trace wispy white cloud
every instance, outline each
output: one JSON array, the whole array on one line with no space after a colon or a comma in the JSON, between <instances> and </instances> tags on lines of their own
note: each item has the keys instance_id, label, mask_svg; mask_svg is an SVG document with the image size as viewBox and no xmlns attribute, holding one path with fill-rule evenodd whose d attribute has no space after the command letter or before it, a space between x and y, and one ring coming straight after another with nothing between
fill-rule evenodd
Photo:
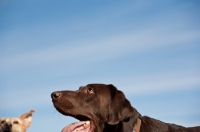
<instances>
[{"instance_id":1,"label":"wispy white cloud","mask_svg":"<svg viewBox=\"0 0 200 132\"><path fill-rule=\"evenodd\" d=\"M176 46L177 47L187 43L191 45L200 41L200 32L198 28L196 16L192 11L195 4L191 4L192 2L182 4L169 4L157 3L159 1L143 2L135 2L121 3L114 5L96 9L92 12L82 16L78 14L75 16L61 16L60 19L52 19L52 21L41 21L41 23L33 22L31 26L26 23L25 26L16 27L5 32L0 32L0 40L1 44L8 48L6 54L0 53L0 70L3 83L3 91L0 92L0 104L2 104L1 111L19 109L36 108L42 116L34 118L38 127L42 123L47 123L54 124L58 122L63 122L58 126L61 127L68 123L63 121L50 122L56 119L48 115L45 110L49 108L56 111L53 107L50 95L52 91L70 89L75 90L81 85L94 82L112 83L119 89L123 91L128 97L141 96L149 95L176 91L181 91L182 89L193 90L198 89L200 85L200 77L196 68L199 62L195 62L195 66L190 64L197 60L188 58L178 56L170 57L165 60L161 60L163 64L159 68L167 64L176 64L176 61L185 64L186 60L188 65L183 67L176 72L177 68L171 67L165 71L155 69L146 73L127 75L129 69L121 76L114 76L116 71L111 71L102 75L96 66L101 62L100 64L105 61L112 60L128 55L151 53L165 47L171 47ZM187 126L198 125L198 123L189 119L180 121L177 116L183 116L193 114L198 116L198 106L193 110L188 109L180 112L180 109L172 111L168 109L159 113L158 112L155 104L162 105L157 101L147 109L152 109L151 113L158 117L167 121ZM93 67L97 72L98 76L85 74L82 78L83 72L87 73L89 68L91 73ZM43 45L39 48L32 49L32 45ZM43 131L47 130L52 131L49 127L43 127ZM166 105L174 106L171 103L166 101ZM65 38L67 35L73 38L69 40ZM94 32L103 32L93 36ZM148 102L138 106L148 105ZM38 131L37 127L31 131ZM72 75L75 78L66 78ZM19 48L14 50L13 46ZM183 94L180 99L184 99ZM57 125L55 131L59 129ZM12 54L13 51L18 54ZM174 7L167 8L171 5ZM190 54L195 55L191 51ZM69 79L67 83L65 79ZM79 32L83 33L80 36ZM169 115L171 119L167 118ZM79 68L80 66L85 68Z\"/></svg>"},{"instance_id":2,"label":"wispy white cloud","mask_svg":"<svg viewBox=\"0 0 200 132\"><path fill-rule=\"evenodd\" d=\"M50 83L45 86L35 87L31 86L27 89L28 88L20 88L23 89L19 91L19 89L6 89L0 93L0 103L5 107L1 109L5 109L3 110L12 109L16 109L18 108L21 109L29 107L27 108L45 107L43 106L47 107L52 105L53 107L51 100L51 93L55 91L71 89L72 91L73 87L75 91L78 87L74 84L52 84ZM14 97L15 99L12 98Z\"/></svg>"},{"instance_id":3,"label":"wispy white cloud","mask_svg":"<svg viewBox=\"0 0 200 132\"><path fill-rule=\"evenodd\" d=\"M183 43L192 41L199 40L200 36L200 32L196 31L192 31L182 32L178 34L166 34L159 31L152 31L152 29L147 30L115 36L102 40L96 40L93 42L78 42L80 46L73 46L69 47L65 46L58 46L51 48L42 50L34 51L14 56L2 58L0 59L1 63L0 69L5 69L15 67L22 67L27 65L31 66L40 65L62 61L75 60L81 60L84 58L88 58L90 62L106 60L111 58L115 58L121 55L128 53L135 53L144 52L153 49L162 47L168 45L175 45Z\"/></svg>"},{"instance_id":4,"label":"wispy white cloud","mask_svg":"<svg viewBox=\"0 0 200 132\"><path fill-rule=\"evenodd\" d=\"M198 76L196 77L181 77L179 78L173 77L170 79L169 80L167 79L159 80L161 79L157 78L158 80L150 82L140 83L133 84L127 87L126 90L127 94L134 95L134 94L136 95L145 94L156 93L169 91L180 90L187 89L191 89L200 85L200 77Z\"/></svg>"},{"instance_id":5,"label":"wispy white cloud","mask_svg":"<svg viewBox=\"0 0 200 132\"><path fill-rule=\"evenodd\" d=\"M200 75L192 72L186 71L175 71L171 72L167 72L155 74L149 74L138 77L126 77L122 79L122 81L119 80L115 81L119 83L119 88L121 87L125 92L128 95L143 95L147 94L164 92L177 90L190 89L197 88L200 84Z\"/></svg>"},{"instance_id":6,"label":"wispy white cloud","mask_svg":"<svg viewBox=\"0 0 200 132\"><path fill-rule=\"evenodd\" d=\"M98 81L103 82L108 84L111 82L115 82L115 86L120 90L121 90L128 96L152 94L157 93L178 90L189 89L198 88L196 87L200 85L200 76L191 72L187 72L179 71L180 72L162 73L155 74L149 75L151 74L141 76L139 77L130 76L132 77L125 76L121 77L119 76L112 79L104 78ZM30 87L29 89L23 89L20 93L16 88L16 92L13 88L12 92L6 91L10 93L9 94L5 94L6 92L0 95L2 99L7 100L2 102L4 106L4 109L10 109L18 107L27 107L36 106L34 107L46 106L51 105L51 99L50 95L53 91L66 90L77 90L79 86L81 85L85 85L89 82L86 83L85 84L83 80L77 80L80 85L79 85L77 84L67 84L63 83L57 84L49 84L49 85L37 88ZM95 82L94 80L90 79L89 78L90 81ZM15 100L13 100L13 97L15 97ZM80 83L81 81L83 83L81 84Z\"/></svg>"},{"instance_id":7,"label":"wispy white cloud","mask_svg":"<svg viewBox=\"0 0 200 132\"><path fill-rule=\"evenodd\" d=\"M87 63L106 60L118 57L130 52L134 53L143 52L168 45L176 45L185 42L189 42L197 40L199 41L200 35L199 30L194 30L183 27L190 27L191 20L186 17L186 13L185 8L188 9L188 5L184 4L180 6L160 13L156 15L152 15L153 18L148 18L148 22L144 21L139 22L143 27L133 29L131 31L121 32L121 34L115 34L108 36L102 36L98 39L93 40L90 38L78 38L81 39L72 42L66 41L61 43L57 43L56 46L50 48L32 51L29 51L26 53L19 54L14 56L0 57L1 66L0 67L2 70L11 68L29 66L36 66L64 61L77 60L83 60L83 58L88 58L89 61L84 61ZM70 25L68 27L72 32L76 29L83 27L87 27L92 25L96 25L98 26L102 24L102 20L107 21L112 21L125 15L131 13L135 14L133 10L136 10L141 12L147 8L145 7L151 7L154 2L150 2L144 3L142 2L127 3L121 7L121 5L113 5L111 8L110 6L104 10L96 11L98 17L89 17L85 20L81 20L81 22L75 23L74 19L68 23L65 20L55 22L62 26L54 27L49 29L41 28L47 25L43 23L40 25L35 25L20 31L13 31L14 38L19 38L19 33L25 40L24 36L27 32L32 33L31 36L35 36L38 32L40 35L36 37L42 37L50 38L53 32L60 33L64 33L66 27L66 23ZM16 40L14 39L9 39L11 34L4 34L1 39L2 43L6 44L7 40ZM123 11L118 12L106 15L105 16L105 12L110 12L113 10L118 10L119 7L123 8L126 7ZM46 34L43 32L50 32L47 37L43 34ZM76 45L74 46L63 46L67 44L68 45ZM20 43L24 43L20 39ZM141 23L147 23L144 25ZM30 43L32 42L28 41Z\"/></svg>"}]
</instances>

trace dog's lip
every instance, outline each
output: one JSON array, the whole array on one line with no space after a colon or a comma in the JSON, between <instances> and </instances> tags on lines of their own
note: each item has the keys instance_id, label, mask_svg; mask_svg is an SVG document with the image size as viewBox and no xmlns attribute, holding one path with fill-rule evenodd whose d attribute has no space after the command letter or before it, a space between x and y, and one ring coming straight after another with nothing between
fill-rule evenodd
<instances>
[{"instance_id":1,"label":"dog's lip","mask_svg":"<svg viewBox=\"0 0 200 132\"><path fill-rule=\"evenodd\" d=\"M79 122L73 123L64 127L61 132L73 132L77 131L84 132L93 132L94 128L94 126L93 121L81 121Z\"/></svg>"},{"instance_id":2,"label":"dog's lip","mask_svg":"<svg viewBox=\"0 0 200 132\"><path fill-rule=\"evenodd\" d=\"M95 124L91 117L88 115L88 116L78 113L80 114L76 113L69 112L73 110L74 109L70 109L66 110L66 108L62 108L66 106L64 106L57 101L53 101L53 103L54 105L57 110L58 111L62 114L66 116L70 116L75 118L75 119L79 120L79 122L83 124L82 122L90 121L88 122L90 122L90 126L87 130L85 129L82 131L79 132L93 132L95 127L95 125L93 124ZM70 124L70 125L65 126L62 131L63 132L72 132L74 131L70 129L72 129L76 130L75 127L77 127ZM71 125L71 127L69 127L69 126Z\"/></svg>"},{"instance_id":3,"label":"dog's lip","mask_svg":"<svg viewBox=\"0 0 200 132\"><path fill-rule=\"evenodd\" d=\"M87 121L92 119L88 116L82 115L74 115L73 117L79 120L80 121Z\"/></svg>"}]
</instances>

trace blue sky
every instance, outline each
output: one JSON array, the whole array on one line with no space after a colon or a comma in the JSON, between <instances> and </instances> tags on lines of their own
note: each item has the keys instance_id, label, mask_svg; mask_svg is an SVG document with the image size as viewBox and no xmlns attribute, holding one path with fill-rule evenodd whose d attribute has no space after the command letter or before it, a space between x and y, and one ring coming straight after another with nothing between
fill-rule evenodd
<instances>
[{"instance_id":1,"label":"blue sky","mask_svg":"<svg viewBox=\"0 0 200 132\"><path fill-rule=\"evenodd\" d=\"M157 0L147 1L105 1L61 0L57 1L53 0L31 0L27 1L23 0L0 0L0 97L0 117L16 117L32 109L36 110L33 116L33 123L27 132L44 131L52 132L59 131L66 125L77 120L72 118L63 116L56 111L52 104L50 96L51 92L59 90L76 90L80 86L90 83L100 83L113 84L119 89L123 91L133 106L143 115L147 115L165 122L174 123L185 126L189 126L200 125L200 106L198 105L200 100L200 48L200 2L197 0L175 0L161 1Z\"/></svg>"}]
</instances>

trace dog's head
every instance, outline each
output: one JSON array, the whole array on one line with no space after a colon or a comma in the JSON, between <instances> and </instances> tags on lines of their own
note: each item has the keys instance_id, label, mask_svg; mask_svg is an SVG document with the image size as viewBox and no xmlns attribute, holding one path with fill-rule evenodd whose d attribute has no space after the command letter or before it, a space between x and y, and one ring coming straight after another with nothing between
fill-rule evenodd
<instances>
[{"instance_id":1,"label":"dog's head","mask_svg":"<svg viewBox=\"0 0 200 132\"><path fill-rule=\"evenodd\" d=\"M32 113L36 111L35 110L31 110L30 112L24 114L17 118L0 118L0 132L26 132L26 129L31 125L32 119Z\"/></svg>"},{"instance_id":2,"label":"dog's head","mask_svg":"<svg viewBox=\"0 0 200 132\"><path fill-rule=\"evenodd\" d=\"M61 91L53 92L51 96L52 96L52 100L56 109L61 113L65 115L71 116L81 121L82 121L82 123L76 124L76 123L70 126L72 127L67 127L62 131L65 132L67 131L72 132L77 129L75 128L79 128L85 131L80 131L82 132L101 132L105 130L105 126L107 125L111 125L112 126L124 121L124 122L128 122L130 118L134 120L130 126L131 127L133 127L133 123L135 123L137 119L140 114L137 111L137 110L132 107L130 103L126 98L124 94L115 87L113 85L97 84L88 84L87 86L83 86L78 89L80 90L74 91ZM87 128L87 130L85 129L83 128Z\"/></svg>"}]
</instances>

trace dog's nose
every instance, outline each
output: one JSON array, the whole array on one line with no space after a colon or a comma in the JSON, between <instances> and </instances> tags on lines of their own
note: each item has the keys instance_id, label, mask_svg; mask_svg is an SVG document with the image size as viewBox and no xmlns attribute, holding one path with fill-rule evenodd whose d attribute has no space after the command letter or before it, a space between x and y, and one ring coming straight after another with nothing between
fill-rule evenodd
<instances>
[{"instance_id":1,"label":"dog's nose","mask_svg":"<svg viewBox=\"0 0 200 132\"><path fill-rule=\"evenodd\" d=\"M60 97L61 95L61 93L59 92L53 92L51 95L52 99L56 99Z\"/></svg>"}]
</instances>

